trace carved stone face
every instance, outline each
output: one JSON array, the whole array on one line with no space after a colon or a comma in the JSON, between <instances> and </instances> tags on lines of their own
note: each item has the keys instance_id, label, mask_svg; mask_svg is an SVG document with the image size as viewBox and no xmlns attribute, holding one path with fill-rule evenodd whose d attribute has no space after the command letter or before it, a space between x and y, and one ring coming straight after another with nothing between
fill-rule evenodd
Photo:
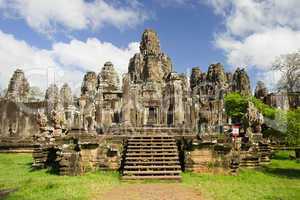
<instances>
[{"instance_id":1,"label":"carved stone face","mask_svg":"<svg viewBox=\"0 0 300 200\"><path fill-rule=\"evenodd\" d=\"M143 33L142 38L142 40L140 44L140 50L143 55L158 55L160 52L160 43L157 35L155 31L148 29Z\"/></svg>"}]
</instances>

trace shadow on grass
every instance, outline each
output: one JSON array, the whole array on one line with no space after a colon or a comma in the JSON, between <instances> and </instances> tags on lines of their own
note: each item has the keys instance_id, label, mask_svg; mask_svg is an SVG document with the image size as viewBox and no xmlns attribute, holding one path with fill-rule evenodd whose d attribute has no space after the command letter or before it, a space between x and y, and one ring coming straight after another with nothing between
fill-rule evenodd
<instances>
[{"instance_id":1,"label":"shadow on grass","mask_svg":"<svg viewBox=\"0 0 300 200\"><path fill-rule=\"evenodd\" d=\"M37 171L40 169L36 169L32 167L32 162L29 162L25 164L25 165L29 172L32 172Z\"/></svg>"},{"instance_id":2,"label":"shadow on grass","mask_svg":"<svg viewBox=\"0 0 300 200\"><path fill-rule=\"evenodd\" d=\"M288 154L287 155L281 154L277 154L273 156L272 155L272 159L279 160L290 160Z\"/></svg>"},{"instance_id":3,"label":"shadow on grass","mask_svg":"<svg viewBox=\"0 0 300 200\"><path fill-rule=\"evenodd\" d=\"M48 174L55 175L59 175L59 169L58 168L50 167L49 167L46 172Z\"/></svg>"},{"instance_id":4,"label":"shadow on grass","mask_svg":"<svg viewBox=\"0 0 300 200\"><path fill-rule=\"evenodd\" d=\"M9 194L17 191L17 189L3 189L5 190L0 190L0 199L6 199L4 198L8 197Z\"/></svg>"},{"instance_id":5,"label":"shadow on grass","mask_svg":"<svg viewBox=\"0 0 300 200\"><path fill-rule=\"evenodd\" d=\"M53 175L59 175L59 169L56 167L40 168L36 168L32 167L32 162L28 162L30 163L26 163L25 165L27 168L29 172L34 172L42 170L46 170L45 173Z\"/></svg>"},{"instance_id":6,"label":"shadow on grass","mask_svg":"<svg viewBox=\"0 0 300 200\"><path fill-rule=\"evenodd\" d=\"M278 176L285 177L291 179L300 179L300 169L284 168L274 168L264 167L263 166L262 171L265 173Z\"/></svg>"}]
</instances>

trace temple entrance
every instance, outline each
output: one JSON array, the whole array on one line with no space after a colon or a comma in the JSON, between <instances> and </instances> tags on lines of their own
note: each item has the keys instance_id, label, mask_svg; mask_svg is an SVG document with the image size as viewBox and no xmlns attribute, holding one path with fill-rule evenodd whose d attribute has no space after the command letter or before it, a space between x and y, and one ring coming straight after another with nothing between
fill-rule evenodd
<instances>
[{"instance_id":1,"label":"temple entrance","mask_svg":"<svg viewBox=\"0 0 300 200\"><path fill-rule=\"evenodd\" d=\"M149 107L149 111L147 123L149 125L153 125L157 123L157 117L156 108L152 107Z\"/></svg>"},{"instance_id":2,"label":"temple entrance","mask_svg":"<svg viewBox=\"0 0 300 200\"><path fill-rule=\"evenodd\" d=\"M120 118L119 113L115 112L113 115L113 117L112 122L115 123L119 123L120 122Z\"/></svg>"},{"instance_id":3,"label":"temple entrance","mask_svg":"<svg viewBox=\"0 0 300 200\"><path fill-rule=\"evenodd\" d=\"M170 105L169 110L168 108L167 118L167 122L168 126L174 125L173 124L173 105Z\"/></svg>"}]
</instances>

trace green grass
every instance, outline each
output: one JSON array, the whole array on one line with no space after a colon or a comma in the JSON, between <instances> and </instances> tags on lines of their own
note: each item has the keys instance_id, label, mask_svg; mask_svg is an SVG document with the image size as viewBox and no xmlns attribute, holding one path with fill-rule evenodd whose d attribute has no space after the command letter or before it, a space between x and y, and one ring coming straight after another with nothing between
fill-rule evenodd
<instances>
[{"instance_id":1,"label":"green grass","mask_svg":"<svg viewBox=\"0 0 300 200\"><path fill-rule=\"evenodd\" d=\"M56 200L73 199L92 199L96 197L114 186L119 185L120 184L118 172L100 172L88 173L82 176L73 177L63 176L59 176L51 174L45 170L31 171L31 165L32 159L30 154L0 154L0 189L16 188L17 192L13 193L7 198L8 200L15 199L41 200L42 199Z\"/></svg>"},{"instance_id":2,"label":"green grass","mask_svg":"<svg viewBox=\"0 0 300 200\"><path fill-rule=\"evenodd\" d=\"M266 200L293 200L300 199L300 164L292 160L288 160L288 152L281 152L272 160L272 164L257 170L252 169L246 170L242 170L238 176L205 174L183 173L183 178L182 185L193 187L200 191L206 200L214 199L217 200ZM30 154L0 154L0 189L16 188L17 192L11 193L7 199L10 200L16 199L35 200L47 199L52 200L75 199L95 199L114 187L126 184L133 184L126 182L120 182L118 173L114 172L95 172L75 177L59 176L51 174L45 170L31 171L31 165L32 159ZM141 182L136 183L141 185Z\"/></svg>"},{"instance_id":3,"label":"green grass","mask_svg":"<svg viewBox=\"0 0 300 200\"><path fill-rule=\"evenodd\" d=\"M245 169L241 170L238 176L204 174L184 173L183 176L183 184L192 186L200 190L205 198L205 199L228 200L293 200L300 199L300 163L288 159L289 152L280 152L275 156L270 165L265 166L260 169Z\"/></svg>"}]
</instances>

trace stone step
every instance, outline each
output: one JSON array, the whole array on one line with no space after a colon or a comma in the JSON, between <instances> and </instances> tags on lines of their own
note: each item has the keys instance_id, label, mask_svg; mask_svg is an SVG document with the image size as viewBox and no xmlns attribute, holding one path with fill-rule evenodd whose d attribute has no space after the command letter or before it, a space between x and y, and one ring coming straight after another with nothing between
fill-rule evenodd
<instances>
[{"instance_id":1,"label":"stone step","mask_svg":"<svg viewBox=\"0 0 300 200\"><path fill-rule=\"evenodd\" d=\"M122 179L125 180L139 180L152 179L167 180L181 180L181 176L177 176L173 175L174 176L123 176Z\"/></svg>"},{"instance_id":2,"label":"stone step","mask_svg":"<svg viewBox=\"0 0 300 200\"><path fill-rule=\"evenodd\" d=\"M168 160L170 161L125 161L125 164L126 166L131 165L137 165L142 166L153 165L157 166L164 165L180 165L179 161L174 161Z\"/></svg>"},{"instance_id":3,"label":"stone step","mask_svg":"<svg viewBox=\"0 0 300 200\"><path fill-rule=\"evenodd\" d=\"M175 142L175 140L173 139L162 139L152 138L154 139L148 138L150 139L128 139L128 142L144 142L142 143L149 142Z\"/></svg>"},{"instance_id":4,"label":"stone step","mask_svg":"<svg viewBox=\"0 0 300 200\"><path fill-rule=\"evenodd\" d=\"M148 158L142 157L126 157L125 162L130 160L131 161L149 162L155 162L153 161L161 162L174 161L178 161L178 157L174 157L176 156L172 157L163 157L165 158L159 157L152 157Z\"/></svg>"},{"instance_id":5,"label":"stone step","mask_svg":"<svg viewBox=\"0 0 300 200\"><path fill-rule=\"evenodd\" d=\"M177 153L177 149L137 149L139 150L135 149L127 149L128 154L129 153L140 152L146 152L155 153L162 152L160 153L164 152L168 152Z\"/></svg>"},{"instance_id":6,"label":"stone step","mask_svg":"<svg viewBox=\"0 0 300 200\"><path fill-rule=\"evenodd\" d=\"M164 146L162 147L169 146L175 146L177 145L173 142L152 142L148 143L140 142L131 142L127 145L128 147L133 146Z\"/></svg>"},{"instance_id":7,"label":"stone step","mask_svg":"<svg viewBox=\"0 0 300 200\"><path fill-rule=\"evenodd\" d=\"M164 146L162 145L154 146L156 145L142 146L132 146L128 145L127 148L128 149L173 149L177 150L177 146L175 145Z\"/></svg>"},{"instance_id":8,"label":"stone step","mask_svg":"<svg viewBox=\"0 0 300 200\"><path fill-rule=\"evenodd\" d=\"M174 139L173 136L132 136L134 137L130 137L127 139Z\"/></svg>"},{"instance_id":9,"label":"stone step","mask_svg":"<svg viewBox=\"0 0 300 200\"><path fill-rule=\"evenodd\" d=\"M152 166L154 165L150 166L145 166L138 165L134 166L125 166L124 169L127 170L134 169L134 170L138 169L136 170L141 170L154 169L154 171L158 171L164 169L172 169L170 170L174 169L179 170L181 169L180 166L176 165L164 166L166 165L158 166L156 165ZM158 170L155 170L156 169Z\"/></svg>"},{"instance_id":10,"label":"stone step","mask_svg":"<svg viewBox=\"0 0 300 200\"><path fill-rule=\"evenodd\" d=\"M175 179L177 180L181 178L180 174L181 170L179 159L178 150L175 139L171 136L166 137L164 136L142 136L138 137L133 137L128 139L125 154L123 173L123 179L127 180L142 179L153 179L154 176L156 180L157 179Z\"/></svg>"},{"instance_id":11,"label":"stone step","mask_svg":"<svg viewBox=\"0 0 300 200\"><path fill-rule=\"evenodd\" d=\"M153 152L149 153L140 152L136 153L126 153L126 156L136 156L145 157L160 156L164 157L173 156L178 156L177 152L167 153L166 152L162 153L157 153Z\"/></svg>"},{"instance_id":12,"label":"stone step","mask_svg":"<svg viewBox=\"0 0 300 200\"><path fill-rule=\"evenodd\" d=\"M125 175L179 175L181 172L181 170L177 170L163 171L155 171L153 170L149 171L151 170L145 171L132 171L124 170L123 173Z\"/></svg>"}]
</instances>

